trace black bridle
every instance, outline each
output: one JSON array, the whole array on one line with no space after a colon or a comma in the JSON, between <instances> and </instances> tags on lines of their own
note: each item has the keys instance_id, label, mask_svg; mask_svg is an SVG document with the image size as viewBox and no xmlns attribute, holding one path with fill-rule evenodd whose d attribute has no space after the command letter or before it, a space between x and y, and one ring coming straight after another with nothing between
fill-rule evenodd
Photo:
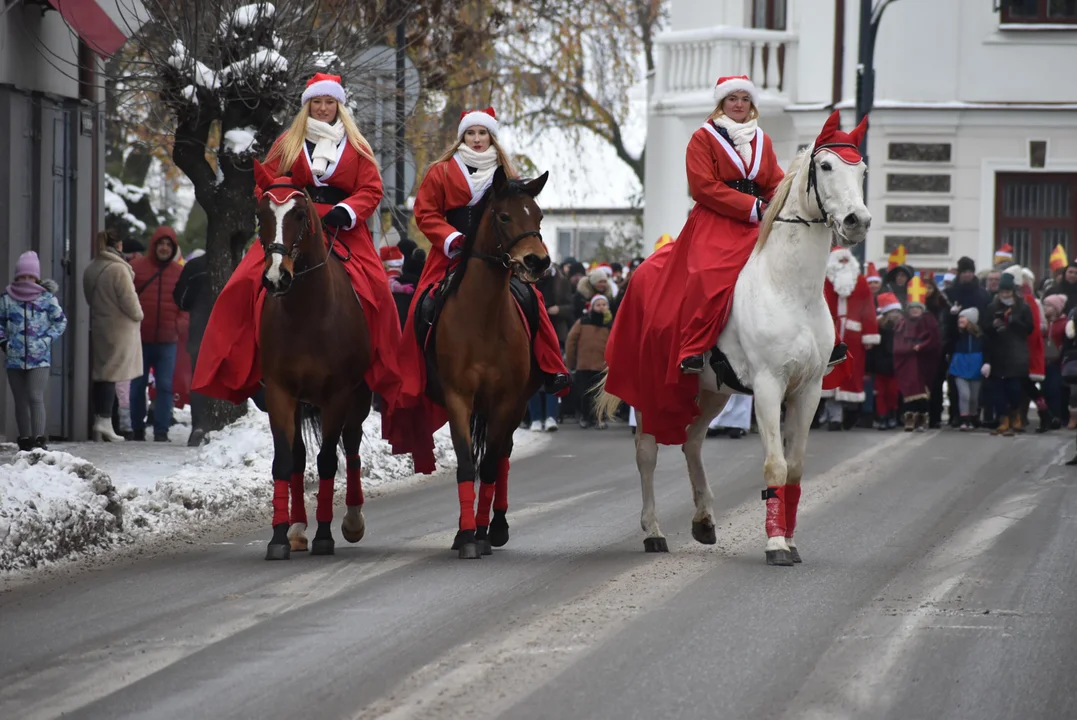
<instances>
[{"instance_id":1,"label":"black bridle","mask_svg":"<svg viewBox=\"0 0 1077 720\"><path fill-rule=\"evenodd\" d=\"M266 256L278 254L292 258L293 266L301 256L300 245L305 236L314 229L309 211L300 227L299 237L290 250L281 242L266 243L261 232L259 238ZM325 258L320 262L312 266L292 273L292 280L319 269L326 265L330 256L335 254L335 247L339 228L333 227L329 234L329 244ZM264 188L264 193L276 188L286 188L300 192L309 204L310 198L305 189L291 183L276 183ZM281 296L285 294L292 288L290 283L285 290L272 292L276 296ZM351 259L351 252L349 248L346 257L337 256L342 260L346 262Z\"/></svg>"},{"instance_id":2,"label":"black bridle","mask_svg":"<svg viewBox=\"0 0 1077 720\"><path fill-rule=\"evenodd\" d=\"M775 217L775 222L809 225L816 224L823 224L830 225L830 215L823 205L819 191L815 156L823 150L842 147L851 148L859 153L859 147L850 143L831 143L819 146L813 149L809 162L806 195L814 191L815 199L822 216L821 218L805 219L798 215L792 218Z\"/></svg>"},{"instance_id":3,"label":"black bridle","mask_svg":"<svg viewBox=\"0 0 1077 720\"><path fill-rule=\"evenodd\" d=\"M497 255L482 253L472 249L470 256L511 270L511 259L510 252L519 242L528 237L533 236L538 237L540 242L544 242L540 231L536 230L525 231L513 237L505 245L504 240L508 237L503 224L498 223L495 218L494 225L498 238ZM492 202L486 211L492 215L494 211Z\"/></svg>"}]
</instances>

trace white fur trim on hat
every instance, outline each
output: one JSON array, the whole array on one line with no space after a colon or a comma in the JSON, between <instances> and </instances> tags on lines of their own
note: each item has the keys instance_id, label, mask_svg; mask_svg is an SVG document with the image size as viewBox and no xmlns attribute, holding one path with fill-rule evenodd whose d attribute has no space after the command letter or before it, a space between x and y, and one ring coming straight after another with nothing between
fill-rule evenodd
<instances>
[{"instance_id":1,"label":"white fur trim on hat","mask_svg":"<svg viewBox=\"0 0 1077 720\"><path fill-rule=\"evenodd\" d=\"M902 306L900 302L896 302L878 308L877 312L881 315L891 311L898 310L903 310Z\"/></svg>"},{"instance_id":2,"label":"white fur trim on hat","mask_svg":"<svg viewBox=\"0 0 1077 720\"><path fill-rule=\"evenodd\" d=\"M458 128L458 138L462 139L467 129L474 126L480 126L486 128L492 136L497 137L499 126L497 119L482 111L473 111L466 114L460 121Z\"/></svg>"},{"instance_id":3,"label":"white fur trim on hat","mask_svg":"<svg viewBox=\"0 0 1077 720\"><path fill-rule=\"evenodd\" d=\"M301 100L303 104L316 97L330 97L342 104L346 104L346 96L343 88L341 84L330 80L322 80L308 85L302 95Z\"/></svg>"},{"instance_id":4,"label":"white fur trim on hat","mask_svg":"<svg viewBox=\"0 0 1077 720\"><path fill-rule=\"evenodd\" d=\"M1020 287L1025 283L1025 276L1020 265L1012 265L1004 270L1003 273L1011 275L1014 278L1015 286Z\"/></svg>"},{"instance_id":5,"label":"white fur trim on hat","mask_svg":"<svg viewBox=\"0 0 1077 720\"><path fill-rule=\"evenodd\" d=\"M744 91L748 93L753 103L758 106L758 89L750 79L736 77L727 80L716 85L713 92L713 97L716 104L721 102L724 98L733 92L738 91Z\"/></svg>"}]
</instances>

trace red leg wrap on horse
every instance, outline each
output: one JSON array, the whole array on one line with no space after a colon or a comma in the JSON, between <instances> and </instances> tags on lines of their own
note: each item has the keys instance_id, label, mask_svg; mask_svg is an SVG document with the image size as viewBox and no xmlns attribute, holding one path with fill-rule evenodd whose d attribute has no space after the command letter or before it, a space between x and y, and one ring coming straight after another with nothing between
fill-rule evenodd
<instances>
[{"instance_id":1,"label":"red leg wrap on horse","mask_svg":"<svg viewBox=\"0 0 1077 720\"><path fill-rule=\"evenodd\" d=\"M801 488L800 484L790 484L785 487L784 497L786 522L785 533L785 538L792 538L794 534L799 503L801 495Z\"/></svg>"},{"instance_id":2,"label":"red leg wrap on horse","mask_svg":"<svg viewBox=\"0 0 1077 720\"><path fill-rule=\"evenodd\" d=\"M273 509L273 518L272 525L289 524L289 502L290 482L287 480L274 480Z\"/></svg>"},{"instance_id":3,"label":"red leg wrap on horse","mask_svg":"<svg viewBox=\"0 0 1077 720\"><path fill-rule=\"evenodd\" d=\"M491 508L495 493L495 487L493 483L480 483L480 488L478 498L478 511L476 520L477 526L489 526L491 514Z\"/></svg>"},{"instance_id":4,"label":"red leg wrap on horse","mask_svg":"<svg viewBox=\"0 0 1077 720\"><path fill-rule=\"evenodd\" d=\"M292 473L290 484L291 494L291 523L294 524L298 523L307 524L307 517L305 509L305 485L303 473Z\"/></svg>"},{"instance_id":5,"label":"red leg wrap on horse","mask_svg":"<svg viewBox=\"0 0 1077 720\"><path fill-rule=\"evenodd\" d=\"M503 511L507 510L508 500L507 488L510 465L510 458L502 458L498 460L497 474L495 484L494 502L493 506L495 510Z\"/></svg>"},{"instance_id":6,"label":"red leg wrap on horse","mask_svg":"<svg viewBox=\"0 0 1077 720\"><path fill-rule=\"evenodd\" d=\"M784 498L786 485L776 487L768 487L768 492L772 492L773 497L768 497L766 501L766 516L765 527L768 538L777 537L783 537L787 534L785 529L786 521Z\"/></svg>"},{"instance_id":7,"label":"red leg wrap on horse","mask_svg":"<svg viewBox=\"0 0 1077 720\"><path fill-rule=\"evenodd\" d=\"M346 459L346 505L350 507L364 505L364 498L361 483L361 460L359 456L355 456Z\"/></svg>"},{"instance_id":8,"label":"red leg wrap on horse","mask_svg":"<svg viewBox=\"0 0 1077 720\"><path fill-rule=\"evenodd\" d=\"M465 531L469 530L473 531L476 529L475 506L476 497L475 492L474 481L466 481L462 482L458 482L458 491L460 506L460 522L459 529Z\"/></svg>"},{"instance_id":9,"label":"red leg wrap on horse","mask_svg":"<svg viewBox=\"0 0 1077 720\"><path fill-rule=\"evenodd\" d=\"M331 522L333 515L334 478L320 479L317 501L316 519L320 522Z\"/></svg>"}]
</instances>

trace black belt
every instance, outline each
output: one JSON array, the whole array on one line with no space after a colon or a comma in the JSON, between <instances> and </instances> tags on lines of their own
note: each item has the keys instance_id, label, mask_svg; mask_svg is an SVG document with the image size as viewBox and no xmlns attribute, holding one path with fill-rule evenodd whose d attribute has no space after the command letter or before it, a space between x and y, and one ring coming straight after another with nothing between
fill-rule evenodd
<instances>
[{"instance_id":1,"label":"black belt","mask_svg":"<svg viewBox=\"0 0 1077 720\"><path fill-rule=\"evenodd\" d=\"M315 203L321 204L334 205L342 202L349 197L348 191L338 188L330 186L317 186L309 185L305 189Z\"/></svg>"},{"instance_id":2,"label":"black belt","mask_svg":"<svg viewBox=\"0 0 1077 720\"><path fill-rule=\"evenodd\" d=\"M749 179L738 179L740 180L727 181L726 184L733 189L739 192L751 195L759 198L764 197L765 194L761 186L753 180Z\"/></svg>"}]
</instances>

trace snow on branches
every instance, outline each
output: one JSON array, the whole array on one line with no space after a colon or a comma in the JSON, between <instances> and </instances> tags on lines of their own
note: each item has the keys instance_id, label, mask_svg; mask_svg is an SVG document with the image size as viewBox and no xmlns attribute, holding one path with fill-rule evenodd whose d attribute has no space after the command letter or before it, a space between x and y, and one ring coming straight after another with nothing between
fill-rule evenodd
<instances>
[{"instance_id":1,"label":"snow on branches","mask_svg":"<svg viewBox=\"0 0 1077 720\"><path fill-rule=\"evenodd\" d=\"M104 200L106 215L106 226L117 231L118 236L122 238L143 235L147 229L146 223L139 219L131 212L129 205L134 205L139 203L149 194L147 189L124 183L117 178L106 173L105 178Z\"/></svg>"}]
</instances>

